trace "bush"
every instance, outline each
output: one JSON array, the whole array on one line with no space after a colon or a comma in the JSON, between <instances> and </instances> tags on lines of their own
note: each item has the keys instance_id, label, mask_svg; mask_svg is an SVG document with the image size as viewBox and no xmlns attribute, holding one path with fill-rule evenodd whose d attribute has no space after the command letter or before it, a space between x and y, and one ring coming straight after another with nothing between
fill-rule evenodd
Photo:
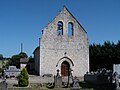
<instances>
[{"instance_id":1,"label":"bush","mask_svg":"<svg viewBox=\"0 0 120 90\"><path fill-rule=\"evenodd\" d=\"M1 67L0 69L0 73L2 73L3 69Z\"/></svg>"},{"instance_id":2,"label":"bush","mask_svg":"<svg viewBox=\"0 0 120 90\"><path fill-rule=\"evenodd\" d=\"M18 83L20 87L24 87L28 86L29 82L29 76L27 71L26 68L23 68L21 72L18 77Z\"/></svg>"}]
</instances>

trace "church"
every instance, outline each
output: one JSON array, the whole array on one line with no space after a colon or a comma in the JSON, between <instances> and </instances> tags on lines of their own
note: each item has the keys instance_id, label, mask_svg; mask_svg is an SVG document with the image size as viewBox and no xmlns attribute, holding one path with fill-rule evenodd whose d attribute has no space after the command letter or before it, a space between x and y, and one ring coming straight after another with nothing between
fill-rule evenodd
<instances>
[{"instance_id":1,"label":"church","mask_svg":"<svg viewBox=\"0 0 120 90\"><path fill-rule=\"evenodd\" d=\"M71 72L73 76L81 76L83 77L85 73L89 71L89 44L88 40L87 33L83 27L81 25L71 13L65 6L62 9L53 20L49 23L47 25L42 31L43 34L42 35L39 39L39 45L33 52L35 60L35 71L36 71L38 75L42 76L47 74L56 75L57 72L55 71L59 70L60 75L63 77L70 75Z\"/></svg>"}]
</instances>

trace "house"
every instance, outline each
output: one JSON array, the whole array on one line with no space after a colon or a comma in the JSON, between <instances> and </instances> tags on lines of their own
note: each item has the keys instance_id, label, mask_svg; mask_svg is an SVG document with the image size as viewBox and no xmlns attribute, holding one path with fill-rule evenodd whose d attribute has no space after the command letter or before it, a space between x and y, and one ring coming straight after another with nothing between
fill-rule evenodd
<instances>
[{"instance_id":1,"label":"house","mask_svg":"<svg viewBox=\"0 0 120 90\"><path fill-rule=\"evenodd\" d=\"M83 77L86 72L89 71L89 44L88 40L87 33L85 30L77 20L65 6L63 8L58 14L42 31L43 34L39 40L39 45L33 52L35 60L35 71L41 76L48 74L56 75L57 72L55 71L59 70L60 75L63 77L69 76L71 72L73 76L79 76Z\"/></svg>"},{"instance_id":2,"label":"house","mask_svg":"<svg viewBox=\"0 0 120 90\"><path fill-rule=\"evenodd\" d=\"M29 59L27 58L20 58L20 68L21 70L27 66Z\"/></svg>"},{"instance_id":3,"label":"house","mask_svg":"<svg viewBox=\"0 0 120 90\"><path fill-rule=\"evenodd\" d=\"M23 68L27 68L28 73L29 72L32 72L34 69L34 59L32 58L20 58L20 67L21 71Z\"/></svg>"}]
</instances>

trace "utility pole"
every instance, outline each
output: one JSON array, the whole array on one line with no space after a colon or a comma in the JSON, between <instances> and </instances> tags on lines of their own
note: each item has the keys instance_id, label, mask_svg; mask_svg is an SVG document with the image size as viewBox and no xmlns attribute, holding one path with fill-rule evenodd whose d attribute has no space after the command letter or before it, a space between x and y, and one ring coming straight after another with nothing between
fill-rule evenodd
<instances>
[{"instance_id":1,"label":"utility pole","mask_svg":"<svg viewBox=\"0 0 120 90\"><path fill-rule=\"evenodd\" d=\"M23 43L21 43L21 54L23 51Z\"/></svg>"}]
</instances>

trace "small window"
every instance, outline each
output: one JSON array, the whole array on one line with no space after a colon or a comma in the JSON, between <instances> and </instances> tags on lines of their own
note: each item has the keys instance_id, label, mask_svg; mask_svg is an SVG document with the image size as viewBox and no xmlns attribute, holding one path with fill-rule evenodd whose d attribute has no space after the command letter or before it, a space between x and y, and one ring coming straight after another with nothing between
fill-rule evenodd
<instances>
[{"instance_id":1,"label":"small window","mask_svg":"<svg viewBox=\"0 0 120 90\"><path fill-rule=\"evenodd\" d=\"M73 24L74 23L70 22L68 24L68 36L73 36L74 34L73 28Z\"/></svg>"},{"instance_id":2,"label":"small window","mask_svg":"<svg viewBox=\"0 0 120 90\"><path fill-rule=\"evenodd\" d=\"M59 21L57 25L58 25L57 30L58 35L63 35L63 22L61 21Z\"/></svg>"}]
</instances>

